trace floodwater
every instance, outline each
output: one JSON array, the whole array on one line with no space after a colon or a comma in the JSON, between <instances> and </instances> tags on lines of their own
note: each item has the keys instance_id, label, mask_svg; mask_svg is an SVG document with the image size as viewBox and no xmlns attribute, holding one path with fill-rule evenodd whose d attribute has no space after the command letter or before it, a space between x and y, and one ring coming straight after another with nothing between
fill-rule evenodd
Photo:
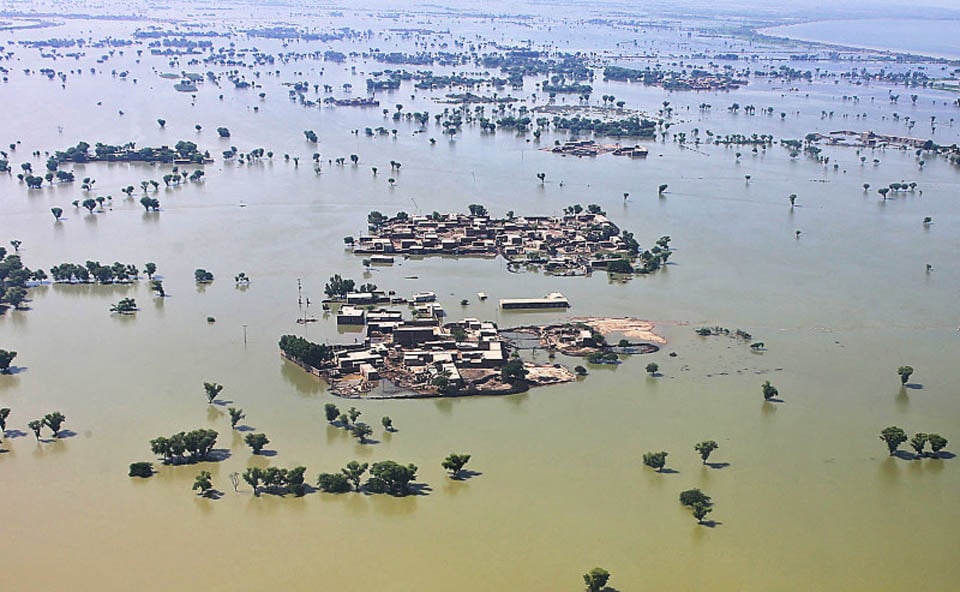
<instances>
[{"instance_id":1,"label":"floodwater","mask_svg":"<svg viewBox=\"0 0 960 592\"><path fill-rule=\"evenodd\" d=\"M66 414L69 437L37 444L29 433L4 440L1 564L11 589L169 589L185 586L210 589L576 590L582 573L599 564L612 572L611 585L622 590L844 590L950 589L960 577L955 541L960 515L949 506L960 485L960 461L889 459L877 434L888 424L960 440L956 361L960 352L958 169L934 158L920 171L912 151L876 151L862 167L853 149L825 149L832 163L827 168L775 146L763 153L713 146L685 149L672 142L651 142L647 160L562 158L506 131L487 136L468 128L451 142L434 125L414 136L415 124L385 120L378 109L306 109L288 100L282 83L302 79L363 86L347 67L313 62L277 64L281 76L262 76L263 91L202 87L194 102L151 71L209 70L120 56L98 67L103 73L69 77L66 87L20 69L47 65L31 50L17 49L19 62L0 92L6 111L0 144L23 140L10 162L17 170L33 151L63 148L80 140L155 145L188 138L216 156L202 183L159 190L162 212L150 215L118 189L165 173L159 166L92 164L73 167L114 198L108 211L90 215L69 205L82 194L78 183L28 192L13 175L0 180L0 239L21 239L24 264L45 269L63 261L157 262L169 298L153 299L145 281L128 287L46 286L31 289L30 309L0 315L0 347L19 351L17 374L0 377L0 405L14 409L7 427L28 432L25 422L57 408ZM471 315L509 325L561 319L562 315L498 312L497 299L564 292L574 315L629 315L653 320L670 343L656 354L594 369L584 381L498 398L348 402L329 396L323 384L278 358L278 336L295 332L316 341L353 340L329 319L297 326L297 278L315 304L334 272L405 294L434 290L452 318ZM667 233L676 252L664 272L626 282L508 273L500 260L409 259L364 274L359 258L343 250L342 237L363 232L368 211L460 211L481 202L493 213L556 213L576 202L597 203L646 246ZM759 81L736 93L681 94L597 80L594 96L611 93L650 113L669 99L682 128L795 137L844 127L906 134L886 99L887 87L800 83L795 92ZM255 498L245 483L235 493L228 475L251 466L307 466L309 481L352 460L414 462L427 494L400 499L353 494ZM193 466L163 467L148 481L126 477L129 462L151 459L149 439L199 427L217 428L226 460ZM957 142L950 95L922 90L917 106L898 106L921 123L938 116L937 142ZM365 447L323 420L323 404L358 407L376 432ZM268 435L274 456L255 457L229 427L226 405L243 407L249 426ZM698 526L676 500L680 490L698 486L715 499L714 528ZM745 329L768 346L762 354L728 338L699 338L692 329L706 324ZM243 166L221 161L220 152L230 146L274 150L274 159ZM450 481L439 464L450 451L472 453L469 480ZM380 101L439 112L432 95L406 87ZM916 180L924 191L881 202L874 189L899 180ZM210 470L221 500L198 499L189 488L198 470ZM732 101L788 111L786 120L727 113ZM711 460L729 466L704 468L692 445L706 438L720 443ZM671 470L660 475L642 466L641 455L666 449ZM111 316L107 308L122 297L135 297L141 310L132 317ZM225 384L223 405L207 405L202 382ZM768 379L778 387L783 403L763 403L759 384ZM365 138L362 129L382 125L400 129L396 138ZM901 389L895 369L903 363L916 367L912 388ZM69 36L69 30L4 33L11 39ZM198 289L192 271L201 266L217 275L214 284ZM328 165L326 159L359 154L358 167ZM253 279L248 289L237 289L230 277L243 270ZM387 185L390 159L403 162L394 188ZM385 435L378 425L380 416L390 415L399 431ZM318 148L304 142L304 128L320 135ZM647 377L646 362L657 361L663 376ZM311 169L314 150L324 157L320 176ZM109 76L111 68L131 70L126 82ZM49 208L64 207L64 220L55 224ZM213 133L222 124L233 132L227 141ZM73 31L104 24L71 21ZM566 136L546 132L540 147ZM280 155L301 155L298 169ZM256 40L267 52L280 44Z\"/></svg>"},{"instance_id":2,"label":"floodwater","mask_svg":"<svg viewBox=\"0 0 960 592\"><path fill-rule=\"evenodd\" d=\"M916 18L879 18L852 20L823 20L769 28L761 31L766 34L786 37L799 40L906 53L955 59L960 58L960 45L956 38L956 31L960 21Z\"/></svg>"}]
</instances>

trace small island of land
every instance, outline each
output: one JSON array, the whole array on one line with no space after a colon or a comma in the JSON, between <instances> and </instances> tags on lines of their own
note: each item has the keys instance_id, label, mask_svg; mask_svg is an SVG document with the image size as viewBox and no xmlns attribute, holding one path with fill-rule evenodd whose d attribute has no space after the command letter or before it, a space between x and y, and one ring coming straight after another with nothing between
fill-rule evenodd
<instances>
[{"instance_id":1,"label":"small island of land","mask_svg":"<svg viewBox=\"0 0 960 592\"><path fill-rule=\"evenodd\" d=\"M442 325L437 321L419 319L404 321L399 311L376 310L362 316L368 334L362 343L339 345L316 344L297 336L285 335L280 339L281 356L328 382L333 395L351 398L413 398L479 395L501 395L523 392L533 387L572 381L587 371L580 365L573 371L558 363L538 363L519 358L519 350L529 347L529 335L537 337L533 347L546 349L552 359L556 353L586 358L591 363L618 363L620 355L653 353L666 341L654 333L652 323L630 318L586 318L545 326L530 325L501 331L494 323L470 318ZM606 334L624 336L615 347L608 344ZM627 337L640 338L639 342L628 341Z\"/></svg>"},{"instance_id":2,"label":"small island of land","mask_svg":"<svg viewBox=\"0 0 960 592\"><path fill-rule=\"evenodd\" d=\"M353 237L346 237L344 242L359 255L403 254L411 256L444 255L491 257L503 256L512 269L522 265L542 266L547 273L554 275L588 275L596 268L615 273L651 273L666 263L671 253L668 236L661 237L651 249L643 251L632 233L623 231L606 217L605 212L595 204L588 205L586 210L578 204L565 208L563 216L516 216L510 211L505 218L490 218L485 206L471 203L468 214L439 214L412 216L402 211L390 219L377 210L368 215L370 234L354 241Z\"/></svg>"}]
</instances>

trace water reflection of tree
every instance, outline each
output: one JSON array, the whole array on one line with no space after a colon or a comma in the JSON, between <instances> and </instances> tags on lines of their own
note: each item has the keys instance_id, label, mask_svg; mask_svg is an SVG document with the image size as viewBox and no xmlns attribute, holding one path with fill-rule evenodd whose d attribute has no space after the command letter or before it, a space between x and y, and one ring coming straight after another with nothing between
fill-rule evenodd
<instances>
[{"instance_id":1,"label":"water reflection of tree","mask_svg":"<svg viewBox=\"0 0 960 592\"><path fill-rule=\"evenodd\" d=\"M294 388L298 394L308 396L315 396L319 394L323 391L323 386L319 380L305 372L300 368L291 363L285 361L281 361L280 370L281 375L285 382Z\"/></svg>"}]
</instances>

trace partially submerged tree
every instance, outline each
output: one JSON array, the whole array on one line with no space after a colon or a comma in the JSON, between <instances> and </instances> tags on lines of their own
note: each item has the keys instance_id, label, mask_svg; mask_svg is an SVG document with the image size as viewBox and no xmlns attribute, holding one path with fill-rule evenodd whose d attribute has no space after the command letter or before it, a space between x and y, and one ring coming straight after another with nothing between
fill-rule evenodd
<instances>
[{"instance_id":1,"label":"partially submerged tree","mask_svg":"<svg viewBox=\"0 0 960 592\"><path fill-rule=\"evenodd\" d=\"M417 467L413 464L403 465L390 460L374 463L370 469L370 476L365 485L366 489L372 493L385 493L396 496L406 496L409 492L409 483L416 478Z\"/></svg>"},{"instance_id":2,"label":"partially submerged tree","mask_svg":"<svg viewBox=\"0 0 960 592\"><path fill-rule=\"evenodd\" d=\"M153 464L150 462L133 462L129 466L128 476L146 478L153 476Z\"/></svg>"},{"instance_id":3,"label":"partially submerged tree","mask_svg":"<svg viewBox=\"0 0 960 592\"><path fill-rule=\"evenodd\" d=\"M138 309L135 300L132 298L124 298L110 307L110 312L125 315L129 315L135 313Z\"/></svg>"},{"instance_id":4,"label":"partially submerged tree","mask_svg":"<svg viewBox=\"0 0 960 592\"><path fill-rule=\"evenodd\" d=\"M244 440L247 445L251 448L254 454L259 454L269 441L266 435L262 433L251 433L246 436Z\"/></svg>"},{"instance_id":5,"label":"partially submerged tree","mask_svg":"<svg viewBox=\"0 0 960 592\"><path fill-rule=\"evenodd\" d=\"M58 437L58 435L62 425L66 419L65 415L58 411L54 411L45 415L42 421L44 426L45 425L51 430L54 437Z\"/></svg>"},{"instance_id":6,"label":"partially submerged tree","mask_svg":"<svg viewBox=\"0 0 960 592\"><path fill-rule=\"evenodd\" d=\"M214 279L214 275L210 272L202 268L195 269L195 282L202 284L211 283Z\"/></svg>"},{"instance_id":7,"label":"partially submerged tree","mask_svg":"<svg viewBox=\"0 0 960 592\"><path fill-rule=\"evenodd\" d=\"M679 500L684 506L692 506L697 503L708 505L712 504L710 496L704 493L699 488L692 489L686 490L680 493Z\"/></svg>"},{"instance_id":8,"label":"partially submerged tree","mask_svg":"<svg viewBox=\"0 0 960 592\"><path fill-rule=\"evenodd\" d=\"M386 431L391 432L396 431L393 425L392 419L388 416L384 416L381 420L383 426Z\"/></svg>"},{"instance_id":9,"label":"partially submerged tree","mask_svg":"<svg viewBox=\"0 0 960 592\"><path fill-rule=\"evenodd\" d=\"M460 472L470 459L472 455L464 454L451 453L441 463L443 468L451 472L451 477L456 478Z\"/></svg>"},{"instance_id":10,"label":"partially submerged tree","mask_svg":"<svg viewBox=\"0 0 960 592\"><path fill-rule=\"evenodd\" d=\"M659 472L661 472L665 465L665 461L668 453L664 451L657 452L648 452L643 454L643 464L647 466L655 469Z\"/></svg>"},{"instance_id":11,"label":"partially submerged tree","mask_svg":"<svg viewBox=\"0 0 960 592\"><path fill-rule=\"evenodd\" d=\"M367 424L363 422L357 422L353 425L351 430L354 436L358 439L360 444L366 444L366 438L373 433L373 429Z\"/></svg>"},{"instance_id":12,"label":"partially submerged tree","mask_svg":"<svg viewBox=\"0 0 960 592\"><path fill-rule=\"evenodd\" d=\"M360 463L357 461L350 461L341 471L348 481L353 487L355 491L360 491L362 476L367 470L369 465L366 463Z\"/></svg>"},{"instance_id":13,"label":"partially submerged tree","mask_svg":"<svg viewBox=\"0 0 960 592\"><path fill-rule=\"evenodd\" d=\"M321 491L328 493L345 493L351 491L351 485L347 476L342 473L321 473L318 477L317 484Z\"/></svg>"},{"instance_id":14,"label":"partially submerged tree","mask_svg":"<svg viewBox=\"0 0 960 592\"><path fill-rule=\"evenodd\" d=\"M11 365L12 361L16 358L18 352L0 349L0 374L11 374Z\"/></svg>"},{"instance_id":15,"label":"partially submerged tree","mask_svg":"<svg viewBox=\"0 0 960 592\"><path fill-rule=\"evenodd\" d=\"M919 431L910 439L909 443L915 452L916 458L918 459L925 456L924 449L929 439L928 435Z\"/></svg>"},{"instance_id":16,"label":"partially submerged tree","mask_svg":"<svg viewBox=\"0 0 960 592\"><path fill-rule=\"evenodd\" d=\"M207 471L201 471L196 477L191 490L198 491L199 496L208 496L213 490L211 479L211 473Z\"/></svg>"},{"instance_id":17,"label":"partially submerged tree","mask_svg":"<svg viewBox=\"0 0 960 592\"><path fill-rule=\"evenodd\" d=\"M40 420L32 420L26 425L32 430L35 435L35 437L39 442L41 429L43 426L43 422Z\"/></svg>"},{"instance_id":18,"label":"partially submerged tree","mask_svg":"<svg viewBox=\"0 0 960 592\"><path fill-rule=\"evenodd\" d=\"M610 574L607 570L597 567L592 569L583 576L586 592L601 592L605 587L610 578Z\"/></svg>"},{"instance_id":19,"label":"partially submerged tree","mask_svg":"<svg viewBox=\"0 0 960 592\"><path fill-rule=\"evenodd\" d=\"M223 386L217 383L205 382L203 384L206 397L208 398L208 403L211 405L223 389Z\"/></svg>"},{"instance_id":20,"label":"partially submerged tree","mask_svg":"<svg viewBox=\"0 0 960 592\"><path fill-rule=\"evenodd\" d=\"M362 412L358 410L354 407L352 407L347 411L347 415L348 415L351 422L356 422L356 421L362 413Z\"/></svg>"},{"instance_id":21,"label":"partially submerged tree","mask_svg":"<svg viewBox=\"0 0 960 592\"><path fill-rule=\"evenodd\" d=\"M694 448L700 455L703 462L705 465L711 453L719 447L715 441L711 440L707 440L696 444Z\"/></svg>"},{"instance_id":22,"label":"partially submerged tree","mask_svg":"<svg viewBox=\"0 0 960 592\"><path fill-rule=\"evenodd\" d=\"M907 365L903 365L898 368L897 372L900 378L902 384L906 384L909 380L914 371L912 367Z\"/></svg>"},{"instance_id":23,"label":"partially submerged tree","mask_svg":"<svg viewBox=\"0 0 960 592\"><path fill-rule=\"evenodd\" d=\"M340 415L340 412L336 405L332 403L327 403L324 407L325 414L326 420L330 423L337 421Z\"/></svg>"},{"instance_id":24,"label":"partially submerged tree","mask_svg":"<svg viewBox=\"0 0 960 592\"><path fill-rule=\"evenodd\" d=\"M779 393L777 388L772 385L769 381L763 381L765 382L761 385L762 389L762 393L765 400L770 400L777 397Z\"/></svg>"},{"instance_id":25,"label":"partially submerged tree","mask_svg":"<svg viewBox=\"0 0 960 592\"><path fill-rule=\"evenodd\" d=\"M228 407L228 412L230 416L231 423L231 427L235 429L241 420L246 417L242 409L232 407Z\"/></svg>"},{"instance_id":26,"label":"partially submerged tree","mask_svg":"<svg viewBox=\"0 0 960 592\"><path fill-rule=\"evenodd\" d=\"M698 524L702 524L705 516L714 510L710 507L702 503L695 503L691 506L693 516L698 522Z\"/></svg>"},{"instance_id":27,"label":"partially submerged tree","mask_svg":"<svg viewBox=\"0 0 960 592\"><path fill-rule=\"evenodd\" d=\"M927 435L927 440L930 444L932 451L934 455L938 455L941 450L948 444L948 440L944 437L939 434L933 433ZM2 414L2 410L0 410L0 414Z\"/></svg>"},{"instance_id":28,"label":"partially submerged tree","mask_svg":"<svg viewBox=\"0 0 960 592\"><path fill-rule=\"evenodd\" d=\"M880 439L884 441L887 444L890 456L894 454L901 444L907 441L907 435L902 429L896 426L890 426L881 431Z\"/></svg>"}]
</instances>

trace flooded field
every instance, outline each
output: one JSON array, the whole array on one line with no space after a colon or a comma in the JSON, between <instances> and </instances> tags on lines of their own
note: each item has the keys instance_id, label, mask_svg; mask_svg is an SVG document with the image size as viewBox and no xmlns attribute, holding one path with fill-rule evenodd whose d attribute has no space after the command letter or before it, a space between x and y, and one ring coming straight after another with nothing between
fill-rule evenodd
<instances>
[{"instance_id":1,"label":"flooded field","mask_svg":"<svg viewBox=\"0 0 960 592\"><path fill-rule=\"evenodd\" d=\"M0 376L0 406L12 408L0 461L3 484L1 563L10 589L170 589L180 586L213 589L575 590L590 567L605 566L617 590L949 590L960 578L954 535L960 518L948 505L960 486L960 460L889 458L878 432L890 424L960 440L956 362L959 353L960 168L934 156L921 167L913 150L875 150L825 146L826 165L774 144L764 150L646 139L647 159L565 157L539 150L569 136L548 127L538 139L503 129L491 135L469 127L451 138L437 125L391 120L379 108L305 107L288 98L289 83L304 79L364 97L367 74L390 66L356 56L343 64L304 59L245 69L261 88L204 85L195 93L178 93L157 73L230 69L136 54L137 45L97 65L104 48L53 61L16 42L53 38L127 36L144 23L67 19L58 27L0 32L13 57L0 93L6 111L0 145L21 141L9 155L12 175L0 175L0 240L23 240L19 255L31 269L89 260L156 263L168 297L154 298L145 279L130 285L41 285L30 288L28 308L0 314L0 348L18 351L13 375ZM583 380L511 396L346 402L327 393L325 384L280 358L276 340L288 332L326 343L349 343L363 335L344 332L320 308L324 285L335 272L404 295L433 290L451 318L491 319L502 328L588 316L630 316L651 320L668 342L657 352L590 369ZM675 253L661 272L624 281L509 272L503 259L411 258L367 271L342 238L366 233L368 212L457 212L477 202L495 214L559 215L571 203L597 203L645 246L668 234ZM674 132L773 133L778 140L843 129L958 141L956 96L945 91L829 80L754 82L736 91L677 92L594 78L593 101L608 93L652 117L669 100ZM15 177L24 161L43 172L46 151L62 150L80 141L145 146L191 141L214 156L201 182L159 187L160 213L144 212L139 181L163 177L170 165L95 163L69 165L78 181L29 190ZM357 493L254 497L248 484L231 485L230 474L251 467L306 465L308 484L352 460L415 463L423 492L402 498ZM428 27L464 36L516 42L577 27L571 21L493 25L487 20L404 16L392 23L348 11L344 17L313 13L317 27ZM165 466L150 454L151 438L200 427L218 430L219 462ZM214 39L267 52L416 48L397 36L329 43L248 38ZM376 95L384 108L441 113L444 92L403 87ZM572 303L568 314L499 311L497 299L541 296L561 291ZM323 417L327 402L359 409L375 433L365 446ZM699 526L676 496L696 486L714 498L713 527ZM269 436L268 455L252 455L227 416L227 406L243 407L246 425ZM57 408L67 416L63 437L37 442L25 424ZM584 25L577 50L620 51L602 44L627 32ZM715 325L746 330L766 345L761 352L726 336L700 337L694 328ZM663 49L662 63L684 58L670 44L697 44L681 29L648 33ZM452 451L472 454L469 479L452 481L439 463ZM275 156L241 165L220 155L231 147L271 150ZM209 470L221 499L198 498L190 489L198 470ZM881 200L876 188L912 180L923 190ZM642 466L642 454L655 449L670 452L663 474ZM299 326L298 279L319 321ZM776 116L749 116L726 108L732 103L775 106ZM153 460L158 473L148 480L127 477L130 462ZM87 195L112 195L103 212L70 205ZM141 307L134 316L110 315L110 305L129 296ZM709 438L720 444L706 468L692 446ZM35 70L84 68L62 85ZM203 382L224 384L221 404L207 404ZM520 96L532 107L548 100L528 98L542 77L529 77ZM782 402L764 402L760 386L767 379L777 386ZM897 366L916 368L907 388L901 388ZM367 138L363 129L382 125L399 133ZM214 283L198 287L196 268L213 271ZM234 14L224 22L232 29L250 24ZM380 417L391 416L397 432L381 430ZM79 188L82 176L96 179L92 193ZM358 165L327 162L356 153ZM240 271L251 277L249 288L234 285ZM650 360L660 364L659 377L644 372ZM303 130L316 130L318 144L306 142ZM894 111L918 122L909 131ZM634 54L619 63L646 64ZM571 368L583 360L557 357Z\"/></svg>"}]
</instances>

